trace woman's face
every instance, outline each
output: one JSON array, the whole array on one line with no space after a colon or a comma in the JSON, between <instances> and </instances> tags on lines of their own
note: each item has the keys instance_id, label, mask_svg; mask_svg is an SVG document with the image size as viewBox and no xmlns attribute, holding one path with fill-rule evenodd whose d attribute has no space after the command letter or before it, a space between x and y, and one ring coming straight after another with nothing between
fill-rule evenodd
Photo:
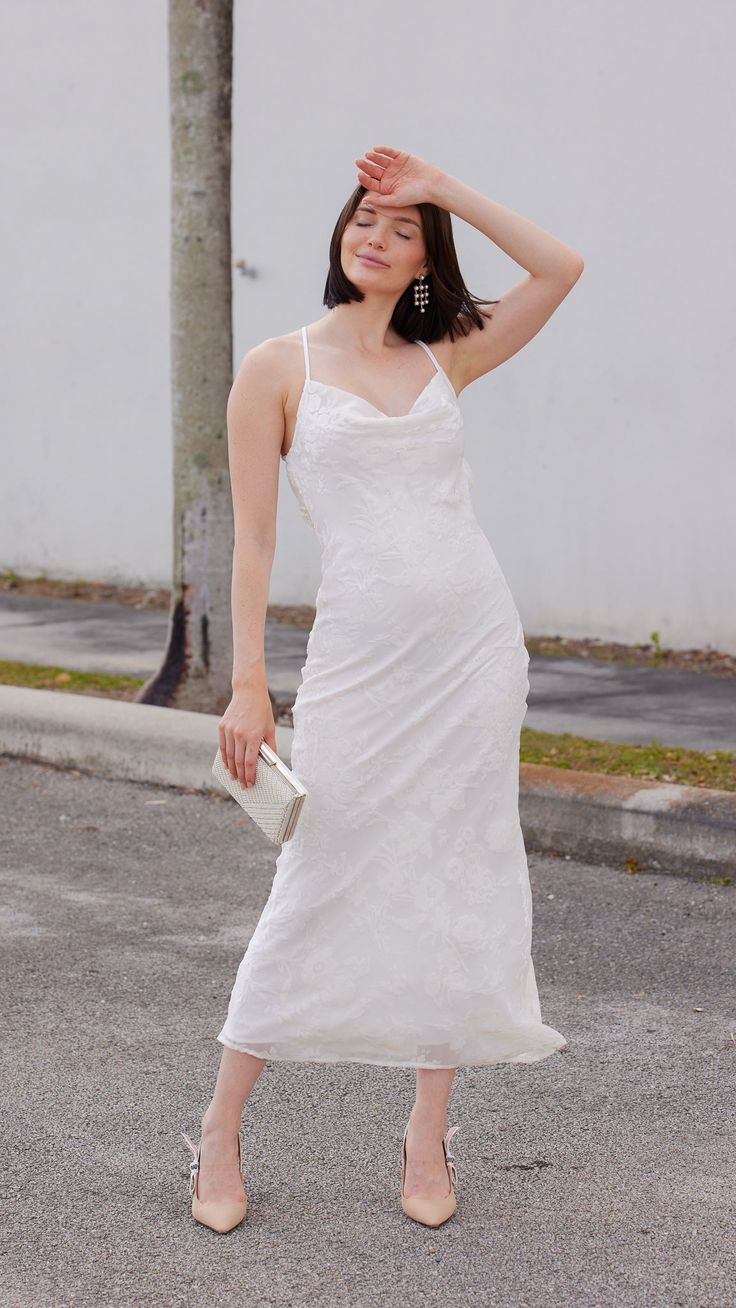
<instances>
[{"instance_id":1,"label":"woman's face","mask_svg":"<svg viewBox=\"0 0 736 1308\"><path fill-rule=\"evenodd\" d=\"M380 199L371 193L366 193L344 231L341 246L342 267L347 277L363 291L373 287L387 293L402 294L410 282L427 271L424 240L419 211L416 206L399 207L382 206Z\"/></svg>"}]
</instances>

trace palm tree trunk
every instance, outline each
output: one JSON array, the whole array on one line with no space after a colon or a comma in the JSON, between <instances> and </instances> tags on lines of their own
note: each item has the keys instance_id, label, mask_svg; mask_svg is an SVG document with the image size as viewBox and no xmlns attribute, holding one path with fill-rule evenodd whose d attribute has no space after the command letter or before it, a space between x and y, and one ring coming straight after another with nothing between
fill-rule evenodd
<instances>
[{"instance_id":1,"label":"palm tree trunk","mask_svg":"<svg viewBox=\"0 0 736 1308\"><path fill-rule=\"evenodd\" d=\"M233 518L227 455L226 405L232 382L232 321L230 195L232 48L233 0L169 0L169 58L171 145L171 355L174 485L172 600L166 646L160 669L139 691L138 701L221 714L231 698L232 648L230 589L233 542Z\"/></svg>"}]
</instances>

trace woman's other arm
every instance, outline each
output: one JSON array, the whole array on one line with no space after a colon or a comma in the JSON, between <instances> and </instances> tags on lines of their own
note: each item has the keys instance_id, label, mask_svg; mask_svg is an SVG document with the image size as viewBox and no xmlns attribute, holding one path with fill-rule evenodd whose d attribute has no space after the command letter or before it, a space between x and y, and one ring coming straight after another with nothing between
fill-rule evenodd
<instances>
[{"instance_id":1,"label":"woman's other arm","mask_svg":"<svg viewBox=\"0 0 736 1308\"><path fill-rule=\"evenodd\" d=\"M284 434L283 357L276 342L268 340L247 352L234 379L227 406L228 453L233 508L234 534L231 598L233 641L232 700L219 725L220 745L227 768L244 786L253 784L258 751L262 738L276 750L275 727L268 688L265 661L265 622L276 537L276 516L281 448Z\"/></svg>"}]
</instances>

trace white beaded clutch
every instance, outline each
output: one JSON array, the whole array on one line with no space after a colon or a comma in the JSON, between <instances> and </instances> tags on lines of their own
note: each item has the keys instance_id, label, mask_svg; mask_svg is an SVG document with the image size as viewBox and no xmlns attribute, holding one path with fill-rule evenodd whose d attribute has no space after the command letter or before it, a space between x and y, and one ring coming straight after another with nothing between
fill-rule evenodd
<instances>
[{"instance_id":1,"label":"white beaded clutch","mask_svg":"<svg viewBox=\"0 0 736 1308\"><path fill-rule=\"evenodd\" d=\"M211 771L216 779L241 806L273 843L281 844L292 837L308 791L264 739L261 743L256 763L256 776L253 786L245 788L234 778L225 766L219 746Z\"/></svg>"}]
</instances>

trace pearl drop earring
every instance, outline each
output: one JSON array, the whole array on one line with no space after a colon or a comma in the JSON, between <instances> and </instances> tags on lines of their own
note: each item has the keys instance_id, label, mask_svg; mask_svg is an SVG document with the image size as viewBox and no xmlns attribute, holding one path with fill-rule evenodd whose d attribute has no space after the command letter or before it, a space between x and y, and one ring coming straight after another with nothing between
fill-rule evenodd
<instances>
[{"instance_id":1,"label":"pearl drop earring","mask_svg":"<svg viewBox=\"0 0 736 1308\"><path fill-rule=\"evenodd\" d=\"M421 314L425 312L425 306L428 302L429 296L428 288L424 283L425 274L421 274L419 280L414 282L414 302L415 306L419 306Z\"/></svg>"}]
</instances>

